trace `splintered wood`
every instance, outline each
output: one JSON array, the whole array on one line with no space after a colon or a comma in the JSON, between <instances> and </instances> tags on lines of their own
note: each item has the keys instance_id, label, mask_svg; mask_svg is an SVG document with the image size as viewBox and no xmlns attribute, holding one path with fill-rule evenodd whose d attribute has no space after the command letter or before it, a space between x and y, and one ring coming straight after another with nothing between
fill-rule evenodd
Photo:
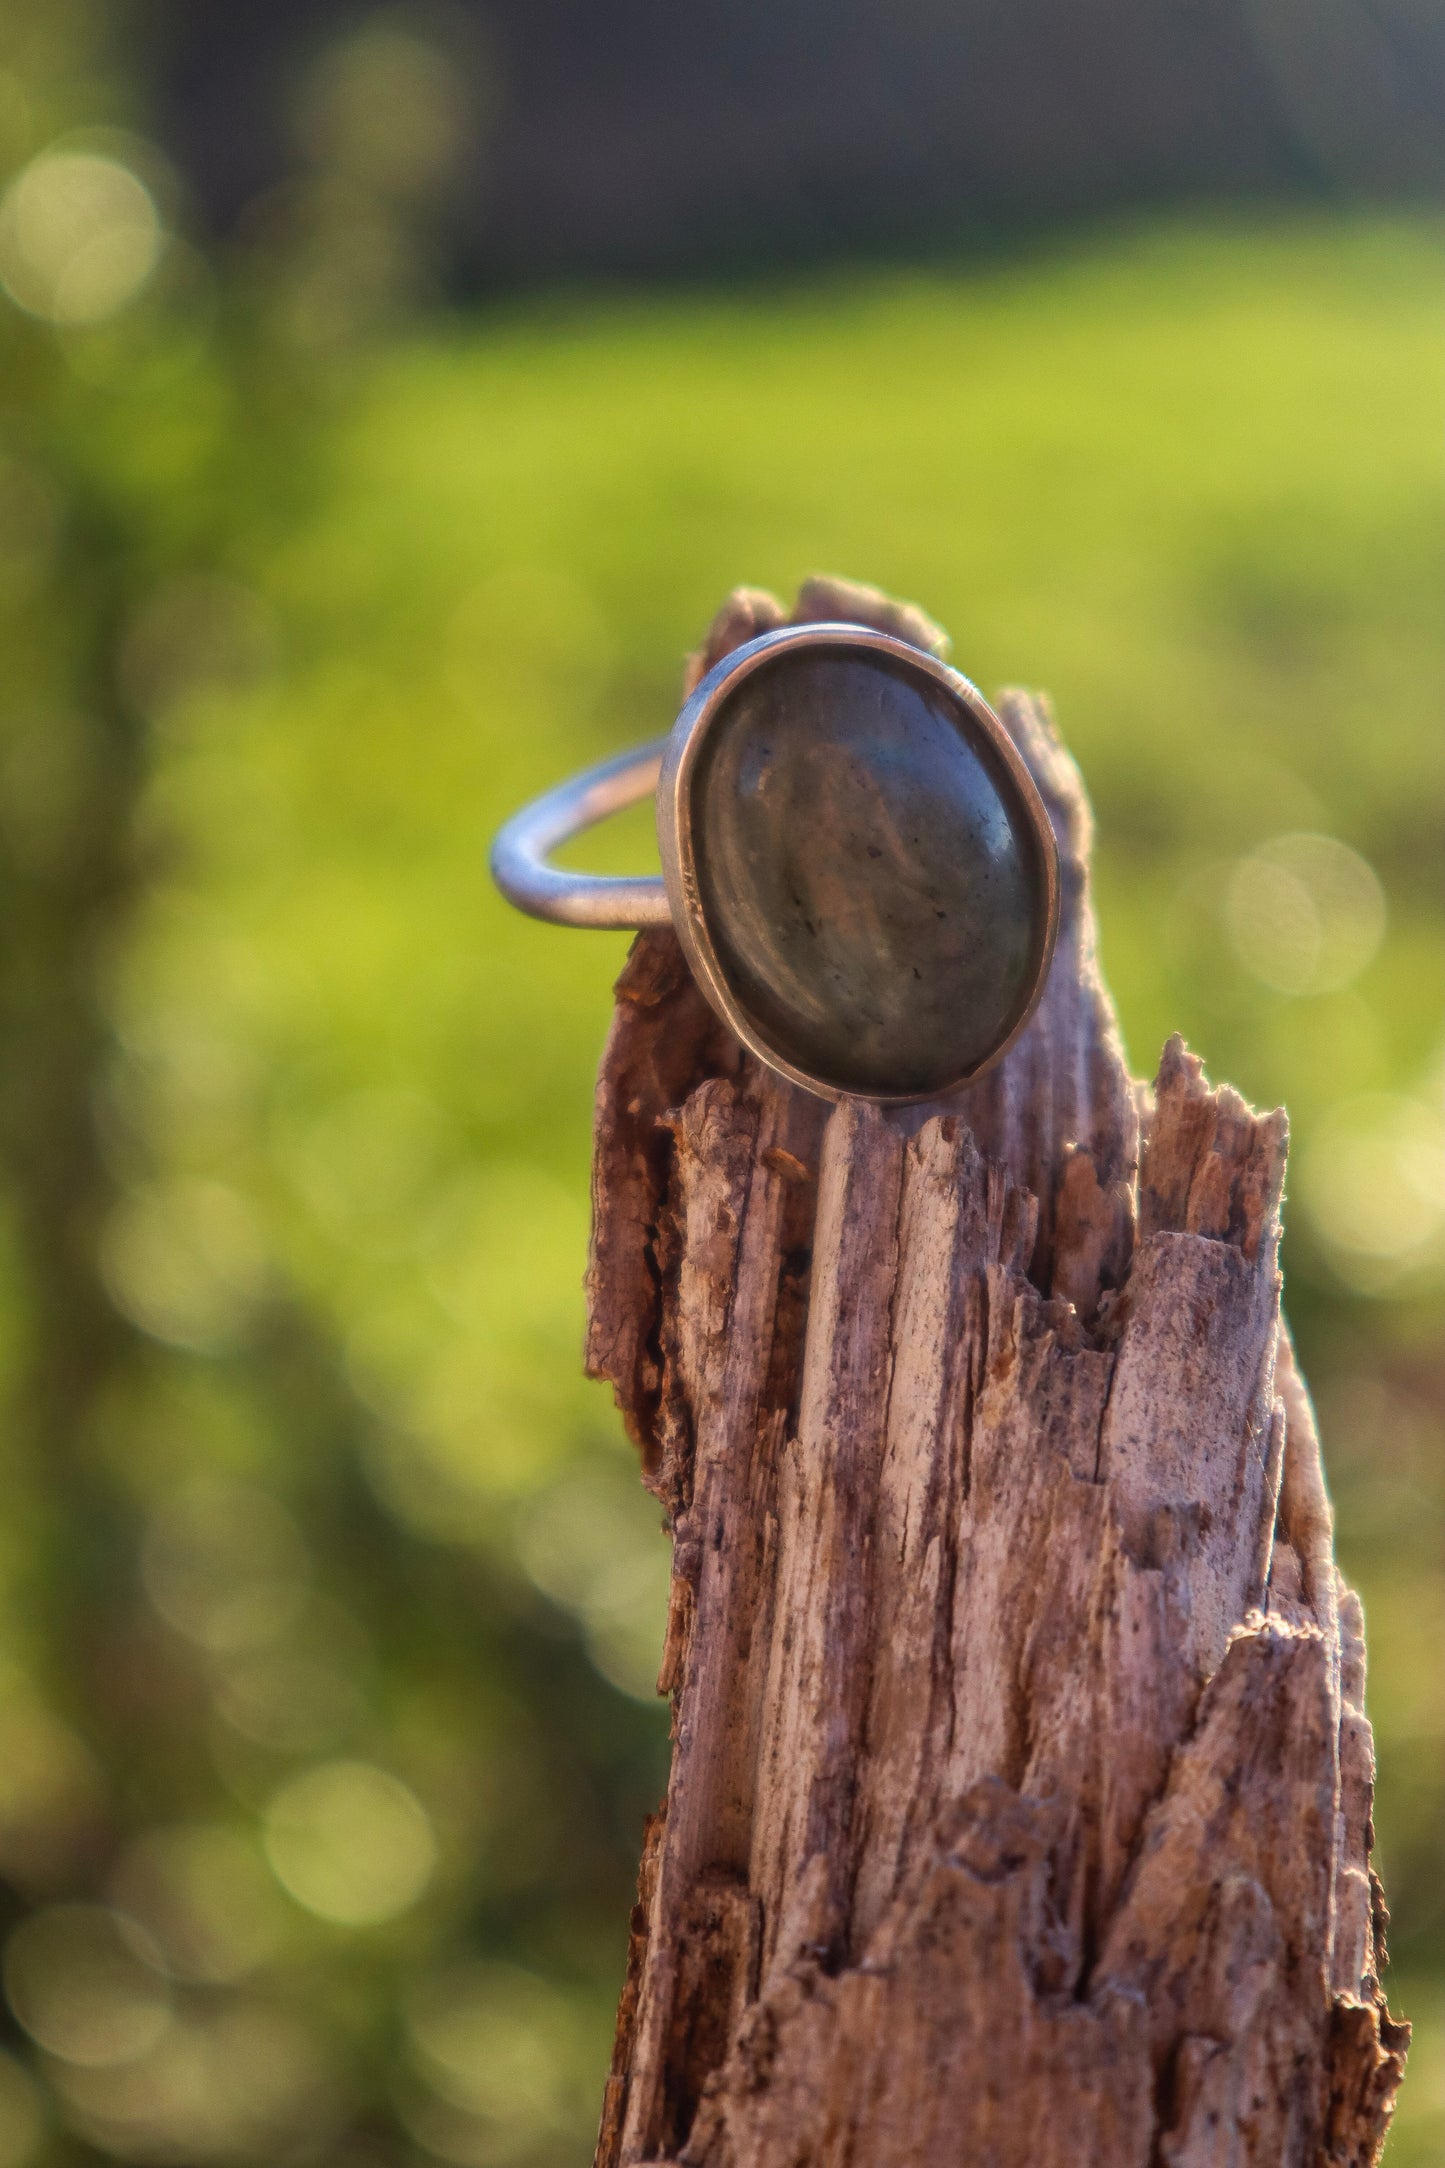
<instances>
[{"instance_id":1,"label":"splintered wood","mask_svg":"<svg viewBox=\"0 0 1445 2168\"><path fill-rule=\"evenodd\" d=\"M674 1752L666 1804L649 1826L597 2163L695 2168L1367 2168L1383 2141L1408 2039L1381 1995L1383 1903L1369 1868L1372 1762L1359 1605L1336 1571L1314 1419L1280 1319L1278 1249L1285 1118L1255 1115L1172 1040L1152 1091L1131 1083L1095 962L1086 799L1041 700L1015 693L1000 705L1055 820L1064 874L1060 943L1041 1010L999 1068L937 1110L826 1107L746 1058L699 998L670 933L641 936L624 974L598 1096L589 1360L612 1383L674 1537L674 1579L661 1687L674 1701ZM936 629L871 591L810 582L795 615L871 622L933 647ZM784 614L770 597L741 590L721 612L693 673Z\"/></svg>"}]
</instances>

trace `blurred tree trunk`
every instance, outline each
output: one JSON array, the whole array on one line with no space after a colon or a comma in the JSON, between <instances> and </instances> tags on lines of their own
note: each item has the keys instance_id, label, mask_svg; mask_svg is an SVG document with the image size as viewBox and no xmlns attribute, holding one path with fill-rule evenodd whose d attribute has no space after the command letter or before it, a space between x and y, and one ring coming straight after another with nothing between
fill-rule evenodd
<instances>
[{"instance_id":1,"label":"blurred tree trunk","mask_svg":"<svg viewBox=\"0 0 1445 2168\"><path fill-rule=\"evenodd\" d=\"M1381 1996L1383 1906L1368 1866L1372 1769L1359 1604L1337 1575L1314 1421L1280 1318L1277 1255L1286 1122L1254 1115L1173 1040L1152 1093L1131 1083L1094 959L1087 802L1040 700L1013 694L1002 709L1048 803L1064 859L1064 922L1045 1004L1006 1061L944 1109L900 1118L854 1102L829 1109L744 1058L701 1002L670 934L641 937L624 973L598 1097L589 1361L613 1384L673 1533L675 1578L661 1687L674 1698L675 1746L667 1803L649 1827L598 2166L659 2161L711 2168L915 2168L976 2159L996 2168L1306 2168L1376 2159L1409 2036ZM866 617L918 638L920 621L872 594L810 583L797 615ZM742 592L723 609L695 671L781 614L769 598Z\"/></svg>"}]
</instances>

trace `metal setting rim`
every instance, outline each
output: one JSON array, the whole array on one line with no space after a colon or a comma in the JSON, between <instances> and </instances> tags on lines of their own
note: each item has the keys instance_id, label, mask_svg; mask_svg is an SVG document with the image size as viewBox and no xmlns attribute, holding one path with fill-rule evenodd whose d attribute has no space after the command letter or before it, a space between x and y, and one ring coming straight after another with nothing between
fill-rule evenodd
<instances>
[{"instance_id":1,"label":"metal setting rim","mask_svg":"<svg viewBox=\"0 0 1445 2168\"><path fill-rule=\"evenodd\" d=\"M666 742L657 787L657 828L663 875L672 920L690 968L713 1008L743 1044L775 1072L830 1102L859 1097L880 1105L915 1105L942 1098L978 1077L1003 1057L1025 1029L1042 998L1057 937L1060 897L1057 841L1043 799L1012 737L980 691L962 674L934 656L890 634L842 621L783 626L745 643L715 665L685 703ZM692 831L691 783L702 744L725 700L743 680L780 651L821 645L879 654L937 681L963 706L980 729L1015 790L1031 827L1045 892L1028 994L1006 1036L981 1060L944 1085L926 1092L855 1092L803 1070L779 1053L736 999L722 971L699 891Z\"/></svg>"}]
</instances>

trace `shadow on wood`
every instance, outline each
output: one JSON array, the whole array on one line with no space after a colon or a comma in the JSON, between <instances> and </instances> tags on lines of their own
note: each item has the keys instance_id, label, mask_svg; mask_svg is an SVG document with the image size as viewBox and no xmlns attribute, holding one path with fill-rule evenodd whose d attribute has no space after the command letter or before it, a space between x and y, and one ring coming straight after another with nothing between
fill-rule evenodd
<instances>
[{"instance_id":1,"label":"shadow on wood","mask_svg":"<svg viewBox=\"0 0 1445 2168\"><path fill-rule=\"evenodd\" d=\"M1277 1254L1287 1126L1281 1113L1257 1117L1172 1040L1152 1091L1131 1083L1095 961L1085 794L1041 700L1012 693L999 706L1045 797L1061 844L1064 916L1049 988L1031 1027L999 1066L939 1109L826 1108L745 1058L701 1002L669 933L640 936L624 974L598 1094L588 1364L611 1381L674 1535L674 1582L661 1689L673 1697L675 1746L667 1802L649 1828L597 2163L730 2168L914 2168L985 2159L992 2168L1366 2168L1381 2146L1408 2039L1381 1996L1383 1904L1368 1866L1373 1768L1359 1605L1336 1573L1316 1429L1280 1317ZM795 615L862 619L931 646L928 620L867 590L813 581ZM770 597L740 590L721 611L693 673L784 614Z\"/></svg>"}]
</instances>

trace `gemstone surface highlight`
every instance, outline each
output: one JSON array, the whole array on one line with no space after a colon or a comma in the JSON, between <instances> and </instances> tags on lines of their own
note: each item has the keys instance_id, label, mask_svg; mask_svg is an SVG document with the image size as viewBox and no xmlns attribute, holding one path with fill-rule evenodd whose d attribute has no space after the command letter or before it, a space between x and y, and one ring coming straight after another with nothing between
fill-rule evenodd
<instances>
[{"instance_id":1,"label":"gemstone surface highlight","mask_svg":"<svg viewBox=\"0 0 1445 2168\"><path fill-rule=\"evenodd\" d=\"M689 779L690 828L699 899L720 970L736 1003L771 1047L795 1068L839 1091L879 1097L942 1093L981 1066L1011 1032L1029 1000L1048 914L1048 877L1029 808L978 716L927 671L875 651L842 648L781 652L750 671L712 717Z\"/></svg>"}]
</instances>

